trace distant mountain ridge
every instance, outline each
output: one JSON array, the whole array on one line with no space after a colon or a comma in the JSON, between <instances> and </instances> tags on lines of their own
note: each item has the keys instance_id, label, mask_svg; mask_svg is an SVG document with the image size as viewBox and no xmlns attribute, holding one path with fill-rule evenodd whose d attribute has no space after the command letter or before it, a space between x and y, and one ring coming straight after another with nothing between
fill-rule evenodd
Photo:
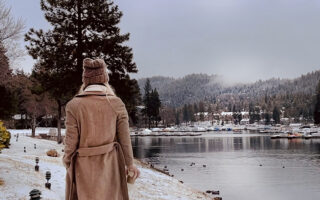
<instances>
[{"instance_id":1,"label":"distant mountain ridge","mask_svg":"<svg viewBox=\"0 0 320 200\"><path fill-rule=\"evenodd\" d=\"M157 89L163 104L175 107L179 107L185 104L193 103L201 101L205 101L215 103L220 101L224 101L224 105L233 104L248 104L249 102L256 102L265 97L276 98L287 98L284 96L297 95L303 95L307 97L310 97L314 95L318 82L320 79L320 70L318 70L300 76L300 77L292 79L285 79L273 78L262 81L260 80L253 83L245 84L240 83L231 85L224 82L223 77L218 75L194 74L187 75L181 78L176 78L159 76L149 77L152 87ZM144 85L147 78L138 79L138 83L142 94ZM308 101L311 103L311 97ZM249 98L249 101L244 100ZM242 105L245 107L249 105Z\"/></svg>"}]
</instances>

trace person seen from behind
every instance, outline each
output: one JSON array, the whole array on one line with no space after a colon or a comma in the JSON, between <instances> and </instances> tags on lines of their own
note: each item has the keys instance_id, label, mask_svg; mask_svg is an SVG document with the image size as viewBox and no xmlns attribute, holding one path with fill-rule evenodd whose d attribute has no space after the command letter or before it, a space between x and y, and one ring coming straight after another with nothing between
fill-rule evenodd
<instances>
[{"instance_id":1,"label":"person seen from behind","mask_svg":"<svg viewBox=\"0 0 320 200\"><path fill-rule=\"evenodd\" d=\"M139 178L140 172L133 163L133 155L129 129L128 114L124 104L120 98L116 96L108 82L109 78L104 60L87 58L83 60L82 85L79 92L66 106L66 132L64 141L65 145L63 160L64 165L67 171L66 180L66 200L100 200L104 199L117 200L129 200L126 176L129 174L131 179Z\"/></svg>"}]
</instances>

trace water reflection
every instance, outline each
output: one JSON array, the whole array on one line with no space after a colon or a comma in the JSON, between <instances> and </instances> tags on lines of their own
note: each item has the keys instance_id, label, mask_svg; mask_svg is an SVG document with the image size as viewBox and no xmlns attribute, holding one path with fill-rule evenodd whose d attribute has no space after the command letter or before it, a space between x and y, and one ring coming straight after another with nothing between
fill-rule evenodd
<instances>
[{"instance_id":1,"label":"water reflection","mask_svg":"<svg viewBox=\"0 0 320 200\"><path fill-rule=\"evenodd\" d=\"M133 137L132 142L135 157L152 162L159 168L162 168L165 164L173 175L177 178L184 181L188 185L203 191L210 189L219 190L224 200L267 200L271 199L275 200L298 199L318 200L320 196L320 139L312 139L308 140L300 139L277 139L271 140L269 136L265 135L251 134L217 134L210 133L197 137ZM196 166L190 166L190 162L195 162ZM206 163L206 168L201 167ZM183 173L180 168L184 168Z\"/></svg>"},{"instance_id":2,"label":"water reflection","mask_svg":"<svg viewBox=\"0 0 320 200\"><path fill-rule=\"evenodd\" d=\"M276 139L272 140L267 136L243 136L239 137L235 136L236 137L136 137L132 138L133 149L135 157L140 158L148 158L156 156L162 153L195 153L214 152L247 151L276 150L281 150L285 151L292 150L297 153L301 152L306 153L320 153L320 139L312 139L308 140L302 139Z\"/></svg>"}]
</instances>

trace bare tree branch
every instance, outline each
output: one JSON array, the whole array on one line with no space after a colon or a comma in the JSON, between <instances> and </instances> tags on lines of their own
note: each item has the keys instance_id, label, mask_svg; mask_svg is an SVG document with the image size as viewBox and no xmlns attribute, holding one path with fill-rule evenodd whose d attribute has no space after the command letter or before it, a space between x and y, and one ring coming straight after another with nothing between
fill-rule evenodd
<instances>
[{"instance_id":1,"label":"bare tree branch","mask_svg":"<svg viewBox=\"0 0 320 200\"><path fill-rule=\"evenodd\" d=\"M0 0L0 41L3 42L8 39L16 39L20 37L21 37L22 32L25 27L24 25L24 21L20 18L17 20L14 19L11 15L11 8L7 8L5 5L3 0Z\"/></svg>"},{"instance_id":2,"label":"bare tree branch","mask_svg":"<svg viewBox=\"0 0 320 200\"><path fill-rule=\"evenodd\" d=\"M12 17L11 12L11 8L6 7L3 0L0 0L0 41L4 46L6 50L6 55L9 59L10 63L10 66L14 65L14 63L20 60L25 55L25 51L20 47L17 41L22 35L24 28L25 28L24 21L20 18L16 20Z\"/></svg>"}]
</instances>

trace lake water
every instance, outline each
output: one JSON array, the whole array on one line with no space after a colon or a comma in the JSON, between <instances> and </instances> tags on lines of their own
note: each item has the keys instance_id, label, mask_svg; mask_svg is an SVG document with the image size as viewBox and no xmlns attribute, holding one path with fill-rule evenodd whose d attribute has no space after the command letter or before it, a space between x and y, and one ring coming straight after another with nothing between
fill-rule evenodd
<instances>
[{"instance_id":1,"label":"lake water","mask_svg":"<svg viewBox=\"0 0 320 200\"><path fill-rule=\"evenodd\" d=\"M193 137L132 137L132 141L135 157L151 162L158 168L163 169L165 165L169 168L169 173L186 184L201 191L212 190L220 190L220 195L225 200L320 200L320 139L311 139L307 140L301 139L270 139L268 135L254 134L210 133L206 133L201 136ZM195 166L190 166L191 162L195 162Z\"/></svg>"}]
</instances>

